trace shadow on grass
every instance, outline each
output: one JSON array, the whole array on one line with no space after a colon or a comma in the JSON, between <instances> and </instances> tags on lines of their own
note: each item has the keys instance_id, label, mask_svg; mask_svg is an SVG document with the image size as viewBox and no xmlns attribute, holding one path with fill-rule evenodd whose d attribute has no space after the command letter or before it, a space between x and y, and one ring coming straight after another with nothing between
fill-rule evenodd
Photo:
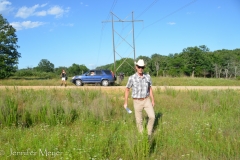
<instances>
[{"instance_id":1,"label":"shadow on grass","mask_svg":"<svg viewBox=\"0 0 240 160\"><path fill-rule=\"evenodd\" d=\"M156 113L155 114L155 120L153 128L153 135L154 133L157 129L159 126L159 122L163 120L161 119L163 114L160 112ZM153 153L154 153L155 149L156 146L160 144L157 144L157 142L155 138L156 137L152 137L151 141L150 142L150 154Z\"/></svg>"},{"instance_id":2,"label":"shadow on grass","mask_svg":"<svg viewBox=\"0 0 240 160\"><path fill-rule=\"evenodd\" d=\"M156 113L155 114L155 119L153 128L153 132L156 130L159 124L159 120L160 120L163 114L160 112ZM148 122L149 118L147 115L143 118L144 120L145 118L146 122ZM145 123L145 129L147 127L147 123Z\"/></svg>"},{"instance_id":3,"label":"shadow on grass","mask_svg":"<svg viewBox=\"0 0 240 160\"><path fill-rule=\"evenodd\" d=\"M160 112L159 112L155 114L155 120L153 128L153 131L156 130L159 124L159 120L160 120L163 114Z\"/></svg>"}]
</instances>

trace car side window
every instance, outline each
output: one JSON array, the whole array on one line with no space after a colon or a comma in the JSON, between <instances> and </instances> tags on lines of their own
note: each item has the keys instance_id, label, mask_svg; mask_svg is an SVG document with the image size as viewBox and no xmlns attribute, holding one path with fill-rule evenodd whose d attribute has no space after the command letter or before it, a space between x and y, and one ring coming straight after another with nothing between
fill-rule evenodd
<instances>
[{"instance_id":1,"label":"car side window","mask_svg":"<svg viewBox=\"0 0 240 160\"><path fill-rule=\"evenodd\" d=\"M90 73L90 76L94 76L95 74L94 70L93 72L92 70Z\"/></svg>"},{"instance_id":2,"label":"car side window","mask_svg":"<svg viewBox=\"0 0 240 160\"><path fill-rule=\"evenodd\" d=\"M108 75L112 75L111 71L107 70L103 71Z\"/></svg>"},{"instance_id":3,"label":"car side window","mask_svg":"<svg viewBox=\"0 0 240 160\"><path fill-rule=\"evenodd\" d=\"M96 75L102 75L102 72L98 70L96 71Z\"/></svg>"}]
</instances>

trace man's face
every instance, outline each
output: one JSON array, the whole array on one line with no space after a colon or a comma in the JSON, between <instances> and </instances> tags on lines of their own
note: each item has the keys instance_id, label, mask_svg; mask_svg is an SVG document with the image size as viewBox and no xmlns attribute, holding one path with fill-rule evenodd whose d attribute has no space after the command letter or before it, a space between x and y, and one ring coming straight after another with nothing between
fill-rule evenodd
<instances>
[{"instance_id":1,"label":"man's face","mask_svg":"<svg viewBox=\"0 0 240 160\"><path fill-rule=\"evenodd\" d=\"M140 66L136 65L136 69L138 74L143 74L144 69L145 67L144 66Z\"/></svg>"}]
</instances>

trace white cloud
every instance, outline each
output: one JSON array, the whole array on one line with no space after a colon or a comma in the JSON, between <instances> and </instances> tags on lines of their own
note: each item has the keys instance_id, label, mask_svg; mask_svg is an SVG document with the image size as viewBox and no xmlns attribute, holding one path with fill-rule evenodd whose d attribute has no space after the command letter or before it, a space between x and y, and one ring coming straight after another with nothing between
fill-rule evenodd
<instances>
[{"instance_id":1,"label":"white cloud","mask_svg":"<svg viewBox=\"0 0 240 160\"><path fill-rule=\"evenodd\" d=\"M64 11L61 7L57 6L55 6L51 8L46 12L51 15L55 15L57 17L61 17L63 15Z\"/></svg>"},{"instance_id":2,"label":"white cloud","mask_svg":"<svg viewBox=\"0 0 240 160\"><path fill-rule=\"evenodd\" d=\"M87 7L90 5L87 4L83 6ZM85 3L81 2L79 3L82 5Z\"/></svg>"},{"instance_id":3,"label":"white cloud","mask_svg":"<svg viewBox=\"0 0 240 160\"><path fill-rule=\"evenodd\" d=\"M46 11L42 10L44 11L35 12L35 15L38 16L46 16L47 15L47 11Z\"/></svg>"},{"instance_id":4,"label":"white cloud","mask_svg":"<svg viewBox=\"0 0 240 160\"><path fill-rule=\"evenodd\" d=\"M47 3L43 4L37 4L35 5L30 7L24 6L18 9L17 14L16 12L15 17L23 18L24 19L28 18L32 16L42 16L40 17L47 16L55 16L56 18L61 17L66 13L69 12L70 8L67 8L65 9L57 5L52 7L49 7ZM16 30L20 30L34 28L41 26L45 24L44 22L34 21L36 22L30 21L25 21L21 22L14 22L10 23ZM6 3L6 0L1 0L0 0L0 4L4 1L5 1L5 3L10 5L12 3ZM73 26L73 24L68 24L65 26Z\"/></svg>"},{"instance_id":5,"label":"white cloud","mask_svg":"<svg viewBox=\"0 0 240 160\"><path fill-rule=\"evenodd\" d=\"M67 24L62 24L62 26L74 27L73 26L75 25L73 23L69 23Z\"/></svg>"},{"instance_id":6,"label":"white cloud","mask_svg":"<svg viewBox=\"0 0 240 160\"><path fill-rule=\"evenodd\" d=\"M35 28L45 24L46 23L40 22L34 22L28 21L25 21L21 22L13 22L9 24L12 25L16 30L20 30L32 28Z\"/></svg>"},{"instance_id":7,"label":"white cloud","mask_svg":"<svg viewBox=\"0 0 240 160\"><path fill-rule=\"evenodd\" d=\"M22 18L26 18L33 15L35 11L39 6L38 3L37 5L33 5L35 6L29 8L25 6L20 8L15 16L18 17Z\"/></svg>"},{"instance_id":8,"label":"white cloud","mask_svg":"<svg viewBox=\"0 0 240 160\"><path fill-rule=\"evenodd\" d=\"M43 4L40 6L43 7L47 6L47 3Z\"/></svg>"},{"instance_id":9,"label":"white cloud","mask_svg":"<svg viewBox=\"0 0 240 160\"><path fill-rule=\"evenodd\" d=\"M65 10L62 8L58 6L54 6L48 9L43 10L39 11L37 10L40 8L42 8L47 7L47 3L45 4L40 5L38 4L31 7L27 7L25 6L20 8L15 16L16 17L24 18L24 19L29 17L32 16L43 16L52 15L56 17L57 18L63 16L63 14L68 12L71 9L69 8L65 9Z\"/></svg>"},{"instance_id":10,"label":"white cloud","mask_svg":"<svg viewBox=\"0 0 240 160\"><path fill-rule=\"evenodd\" d=\"M171 25L175 25L177 23L173 22L168 22L167 24Z\"/></svg>"},{"instance_id":11,"label":"white cloud","mask_svg":"<svg viewBox=\"0 0 240 160\"><path fill-rule=\"evenodd\" d=\"M10 2L7 0L0 0L0 13L5 14L7 14L14 8L10 7L11 6L11 2Z\"/></svg>"}]
</instances>

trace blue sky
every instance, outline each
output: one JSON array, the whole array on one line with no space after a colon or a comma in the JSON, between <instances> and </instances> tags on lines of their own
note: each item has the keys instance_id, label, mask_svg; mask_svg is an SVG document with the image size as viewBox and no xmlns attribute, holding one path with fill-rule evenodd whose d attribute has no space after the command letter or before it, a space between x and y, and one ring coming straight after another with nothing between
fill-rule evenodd
<instances>
[{"instance_id":1,"label":"blue sky","mask_svg":"<svg viewBox=\"0 0 240 160\"><path fill-rule=\"evenodd\" d=\"M86 65L90 70L98 66L114 63L113 40L112 28L114 29L114 39L116 51L116 60L120 59L124 57L134 58L133 48L132 16L134 20L135 54L136 58L141 55L150 57L155 53L163 55L167 55L182 52L183 48L205 45L212 51L224 49L232 50L240 47L240 0L147 0L70 0L66 1L52 0L20 0L0 0L0 12L17 31L18 43L20 47L18 50L21 54L18 65L19 69L30 67L36 67L42 59L46 59L53 63L55 67L63 66L68 67L74 63ZM115 22L112 27L112 17Z\"/></svg>"}]
</instances>

